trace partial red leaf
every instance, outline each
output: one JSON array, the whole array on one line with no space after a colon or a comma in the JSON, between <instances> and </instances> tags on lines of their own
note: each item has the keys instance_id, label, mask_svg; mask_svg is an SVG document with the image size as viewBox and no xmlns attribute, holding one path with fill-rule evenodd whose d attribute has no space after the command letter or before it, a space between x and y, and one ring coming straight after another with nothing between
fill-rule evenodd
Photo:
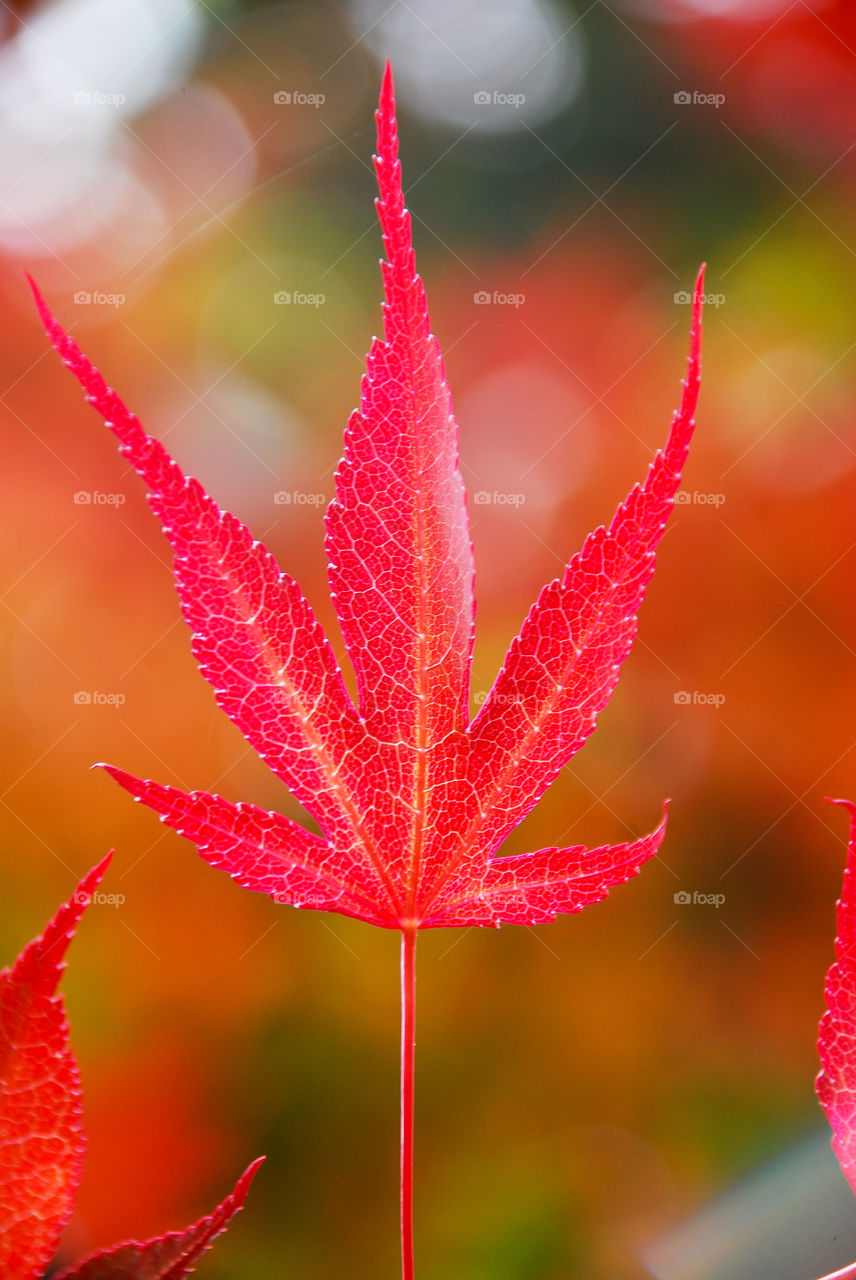
<instances>
[{"instance_id":1,"label":"partial red leaf","mask_svg":"<svg viewBox=\"0 0 856 1280\"><path fill-rule=\"evenodd\" d=\"M700 380L700 355L703 267L695 286L689 371L665 449L656 455L644 484L634 488L618 509L609 527L596 530L569 564L563 577L545 587L511 646L499 676L470 728L466 781L461 794L469 815L456 854L437 869L438 887L470 861L476 870L525 816L592 732L597 716L611 697L636 633L638 611L655 568L655 552L673 505L693 430Z\"/></svg>"},{"instance_id":2,"label":"partial red leaf","mask_svg":"<svg viewBox=\"0 0 856 1280\"><path fill-rule=\"evenodd\" d=\"M201 856L213 866L224 870L242 887L268 894L279 903L337 912L383 925L386 921L376 916L374 902L357 894L352 877L342 876L328 843L283 816L245 803L233 804L223 798L202 792L184 793L178 789L147 780L140 780L117 768L105 765L105 770L132 795L159 814L162 820L179 834L195 843Z\"/></svg>"},{"instance_id":3,"label":"partial red leaf","mask_svg":"<svg viewBox=\"0 0 856 1280\"><path fill-rule=\"evenodd\" d=\"M372 344L359 407L350 420L326 529L332 592L359 688L359 714L351 704L330 648L300 591L234 517L221 513L195 480L187 480L158 443L147 435L38 300L50 337L152 491L150 501L176 551L176 578L197 656L224 709L322 827L323 842L280 817L199 792L186 794L113 770L113 776L240 883L288 902L337 911L391 928L546 920L597 899L657 850L663 827L641 841L596 850L550 849L512 859L494 858L499 846L584 741L611 694L635 633L636 619L688 450L699 386L702 276L695 287L689 372L666 448L619 509L611 525L592 534L561 580L547 586L534 606L473 726L465 724L473 622L471 551L457 456L457 433L438 345L430 330L424 290L415 265L401 181L392 78L387 68L377 114L379 213L384 241L384 336Z\"/></svg>"},{"instance_id":4,"label":"partial red leaf","mask_svg":"<svg viewBox=\"0 0 856 1280\"><path fill-rule=\"evenodd\" d=\"M856 1193L856 803L838 800L850 813L850 837L841 897L837 905L836 961L828 971L825 986L827 1010L822 1017L819 1028L818 1047L822 1068L816 1082L817 1094L833 1129L832 1144L846 1177Z\"/></svg>"},{"instance_id":5,"label":"partial red leaf","mask_svg":"<svg viewBox=\"0 0 856 1280\"><path fill-rule=\"evenodd\" d=\"M856 1261L834 1272L819 1278L819 1280L856 1280Z\"/></svg>"},{"instance_id":6,"label":"partial red leaf","mask_svg":"<svg viewBox=\"0 0 856 1280\"><path fill-rule=\"evenodd\" d=\"M610 888L637 874L643 864L657 853L665 833L665 812L661 823L652 833L636 841L591 850L582 846L543 849L537 852L488 860L480 879L471 872L451 878L446 884L442 897L422 921L422 928L462 925L534 924L554 920L558 913L577 913L585 906L605 898Z\"/></svg>"},{"instance_id":7,"label":"partial red leaf","mask_svg":"<svg viewBox=\"0 0 856 1280\"><path fill-rule=\"evenodd\" d=\"M375 162L380 194L377 205L388 260L382 263L384 338L373 341L361 387L361 407L352 414L345 435L345 452L336 475L336 496L327 513L329 569L333 596L359 686L360 708L370 732L382 742L423 751L467 723L469 675L474 623L473 562L457 448L457 432L439 344L431 332L424 286L416 272L409 213L404 205L391 71L387 66L377 113L378 151Z\"/></svg>"},{"instance_id":8,"label":"partial red leaf","mask_svg":"<svg viewBox=\"0 0 856 1280\"><path fill-rule=\"evenodd\" d=\"M361 388L361 407L352 414L345 435L345 452L336 474L336 496L327 513L327 547L332 594L350 658L357 674L360 711L378 748L370 760L363 799L378 845L392 858L405 918L419 918L423 866L436 828L448 823L448 784L459 762L468 715L469 678L474 626L473 561L463 485L458 466L457 431L439 345L431 331L423 282L416 272L410 218L403 198L392 75L387 65L376 115L378 145L375 166L379 188L378 210L387 258L382 264L384 337L373 342Z\"/></svg>"},{"instance_id":9,"label":"partial red leaf","mask_svg":"<svg viewBox=\"0 0 856 1280\"><path fill-rule=\"evenodd\" d=\"M83 879L69 902L60 908L41 936L29 944L11 967L0 972L0 1275L5 1280L37 1280L55 1251L61 1233L70 1218L80 1180L85 1143L79 1074L69 1043L69 1028L62 1000L55 992L64 968L64 956L79 921L110 861L110 854Z\"/></svg>"},{"instance_id":10,"label":"partial red leaf","mask_svg":"<svg viewBox=\"0 0 856 1280\"><path fill-rule=\"evenodd\" d=\"M250 1185L263 1157L250 1165L238 1181L232 1193L211 1213L183 1231L170 1233L144 1242L129 1241L97 1252L58 1274L54 1280L183 1280L195 1270L195 1264L243 1206Z\"/></svg>"},{"instance_id":11,"label":"partial red leaf","mask_svg":"<svg viewBox=\"0 0 856 1280\"><path fill-rule=\"evenodd\" d=\"M359 785L364 760L376 751L350 700L330 645L295 580L280 571L273 557L232 514L222 512L194 478L186 478L159 442L145 434L139 422L55 320L31 280L39 311L52 343L120 441L121 449L150 488L149 501L175 551L174 569L183 615L191 628L194 654L220 705L259 754L319 823L335 850L339 869L359 890L373 897L391 924L397 917L394 884L365 824Z\"/></svg>"}]
</instances>

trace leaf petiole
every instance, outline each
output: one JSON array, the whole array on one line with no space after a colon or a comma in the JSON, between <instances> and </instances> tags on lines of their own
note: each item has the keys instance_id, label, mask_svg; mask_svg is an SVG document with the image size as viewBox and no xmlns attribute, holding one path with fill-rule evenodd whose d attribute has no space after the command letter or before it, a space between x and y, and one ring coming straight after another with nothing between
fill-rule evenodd
<instances>
[{"instance_id":1,"label":"leaf petiole","mask_svg":"<svg viewBox=\"0 0 856 1280\"><path fill-rule=\"evenodd\" d=\"M413 1227L413 1177L415 1018L415 959L417 936L416 928L402 928L401 937L401 1065L400 1072L401 1094L401 1162L400 1167L402 1280L414 1280Z\"/></svg>"}]
</instances>

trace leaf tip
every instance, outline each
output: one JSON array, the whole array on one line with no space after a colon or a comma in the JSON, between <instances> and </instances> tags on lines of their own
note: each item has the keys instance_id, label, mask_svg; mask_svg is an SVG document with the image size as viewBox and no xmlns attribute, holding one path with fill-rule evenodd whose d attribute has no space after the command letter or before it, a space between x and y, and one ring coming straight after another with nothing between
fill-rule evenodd
<instances>
[{"instance_id":1,"label":"leaf tip","mask_svg":"<svg viewBox=\"0 0 856 1280\"><path fill-rule=\"evenodd\" d=\"M692 322L691 327L692 341L691 360L697 367L700 357L700 351L703 305L704 305L704 283L707 264L702 263L697 274L692 297Z\"/></svg>"},{"instance_id":2,"label":"leaf tip","mask_svg":"<svg viewBox=\"0 0 856 1280\"><path fill-rule=\"evenodd\" d=\"M387 59L384 64L384 68L380 94L380 108L383 110L385 106L394 109L395 100L394 97L394 82L392 69L390 61Z\"/></svg>"},{"instance_id":3,"label":"leaf tip","mask_svg":"<svg viewBox=\"0 0 856 1280\"><path fill-rule=\"evenodd\" d=\"M267 1158L263 1155L255 1159L246 1169L238 1180L235 1187L234 1194L235 1199L239 1204L243 1203L247 1193L258 1171Z\"/></svg>"},{"instance_id":4,"label":"leaf tip","mask_svg":"<svg viewBox=\"0 0 856 1280\"><path fill-rule=\"evenodd\" d=\"M850 823L848 857L848 868L847 879L845 883L845 890L848 886L850 869L856 870L856 803L847 799L827 796L823 798L829 803L843 808L848 811L850 818Z\"/></svg>"},{"instance_id":5,"label":"leaf tip","mask_svg":"<svg viewBox=\"0 0 856 1280\"><path fill-rule=\"evenodd\" d=\"M54 333L57 323L33 277L25 270L24 275L32 293L38 314L52 344L56 345Z\"/></svg>"},{"instance_id":6,"label":"leaf tip","mask_svg":"<svg viewBox=\"0 0 856 1280\"><path fill-rule=\"evenodd\" d=\"M76 929L107 869L113 854L112 849L101 861L94 866L80 879L70 897L58 909L40 936L32 941L17 958L12 971L27 972L38 976L38 982L45 993L52 994L56 991L65 965L65 955L74 936Z\"/></svg>"},{"instance_id":7,"label":"leaf tip","mask_svg":"<svg viewBox=\"0 0 856 1280\"><path fill-rule=\"evenodd\" d=\"M67 923L63 923L62 930L65 941L60 956L70 942L77 924L90 904L95 891L103 878L115 852L111 849L103 859L89 870L79 882L65 908L61 908L56 919L67 915Z\"/></svg>"},{"instance_id":8,"label":"leaf tip","mask_svg":"<svg viewBox=\"0 0 856 1280\"><path fill-rule=\"evenodd\" d=\"M105 762L98 762L89 767L102 770L110 776L115 781L124 786L128 781L132 781L132 775L117 767Z\"/></svg>"},{"instance_id":9,"label":"leaf tip","mask_svg":"<svg viewBox=\"0 0 856 1280\"><path fill-rule=\"evenodd\" d=\"M398 149L396 110L393 75L390 63L386 61L377 108L375 115L377 144L375 166L380 188L380 199L382 204L388 200L394 189L390 182L395 172Z\"/></svg>"},{"instance_id":10,"label":"leaf tip","mask_svg":"<svg viewBox=\"0 0 856 1280\"><path fill-rule=\"evenodd\" d=\"M826 796L823 799L828 803L840 806L848 810L852 816L856 816L856 803L847 799L838 797Z\"/></svg>"},{"instance_id":11,"label":"leaf tip","mask_svg":"<svg viewBox=\"0 0 856 1280\"><path fill-rule=\"evenodd\" d=\"M114 856L115 850L111 849L99 863L90 871L85 879L93 878L95 884L100 883L104 875Z\"/></svg>"}]
</instances>

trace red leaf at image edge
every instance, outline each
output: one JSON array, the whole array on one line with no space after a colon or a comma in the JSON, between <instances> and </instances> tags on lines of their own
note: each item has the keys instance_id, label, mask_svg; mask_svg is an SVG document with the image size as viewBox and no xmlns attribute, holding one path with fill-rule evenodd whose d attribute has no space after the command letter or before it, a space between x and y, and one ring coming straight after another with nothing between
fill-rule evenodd
<instances>
[{"instance_id":1,"label":"red leaf at image edge","mask_svg":"<svg viewBox=\"0 0 856 1280\"><path fill-rule=\"evenodd\" d=\"M134 1280L183 1280L195 1270L195 1263L242 1208L252 1180L265 1157L261 1157L251 1164L240 1177L232 1193L223 1200L212 1213L202 1218L183 1231L171 1232L144 1242L128 1241L94 1253L56 1275L53 1280Z\"/></svg>"},{"instance_id":2,"label":"red leaf at image edge","mask_svg":"<svg viewBox=\"0 0 856 1280\"><path fill-rule=\"evenodd\" d=\"M55 1252L62 1232L72 1215L81 1176L85 1144L79 1071L69 1043L69 1029L63 1001L55 992L65 967L64 956L78 924L110 862L112 852L83 878L68 903L61 906L41 936L28 944L11 967L0 971L0 1277L4 1280L39 1280ZM212 1213L180 1232L174 1232L143 1242L132 1241L97 1251L55 1276L59 1280L182 1280L242 1206L251 1182L263 1158L248 1167L229 1196Z\"/></svg>"},{"instance_id":3,"label":"red leaf at image edge","mask_svg":"<svg viewBox=\"0 0 856 1280\"><path fill-rule=\"evenodd\" d=\"M841 896L836 906L837 930L835 944L836 960L827 973L825 984L826 1011L820 1020L817 1045L822 1068L816 1080L816 1092L833 1130L832 1145L845 1176L856 1193L856 804L841 799L829 801L847 809L850 816L848 851ZM821 1280L854 1280L856 1276L856 1261L843 1268L821 1278Z\"/></svg>"},{"instance_id":4,"label":"red leaf at image edge","mask_svg":"<svg viewBox=\"0 0 856 1280\"><path fill-rule=\"evenodd\" d=\"M121 450L147 483L149 501L174 549L176 580L195 655L223 710L321 827L321 838L283 816L202 792L185 793L109 767L112 776L240 884L292 905L335 911L392 929L538 923L598 900L658 851L665 823L640 840L589 850L577 845L497 858L498 848L585 741L612 693L635 634L636 620L689 447L700 376L702 268L695 287L688 377L666 446L606 528L598 529L534 604L473 724L467 718L473 621L472 558L457 452L457 433L439 347L431 331L422 281L415 271L409 216L403 202L392 77L387 67L378 110L378 209L384 241L384 335L373 342L358 409L351 417L326 526L332 594L359 690L359 709L352 704L330 645L301 590L234 516L223 512L140 425L34 293L49 338L119 440Z\"/></svg>"},{"instance_id":5,"label":"red leaf at image edge","mask_svg":"<svg viewBox=\"0 0 856 1280\"><path fill-rule=\"evenodd\" d=\"M841 895L836 907L837 933L835 944L836 960L827 973L825 984L826 1011L819 1024L818 1045L821 1067L816 1083L818 1098L826 1113L833 1131L832 1144L846 1178L856 1193L856 805L846 800L834 800L849 811L850 831L847 860Z\"/></svg>"},{"instance_id":6,"label":"red leaf at image edge","mask_svg":"<svg viewBox=\"0 0 856 1280\"><path fill-rule=\"evenodd\" d=\"M108 856L83 878L71 899L58 910L41 936L29 943L11 967L0 971L0 1275L5 1280L38 1280L56 1250L60 1236L72 1213L81 1176L85 1141L79 1073L69 1042L69 1028L62 998L55 993L65 966L64 955L94 890L100 882L112 855Z\"/></svg>"}]
</instances>

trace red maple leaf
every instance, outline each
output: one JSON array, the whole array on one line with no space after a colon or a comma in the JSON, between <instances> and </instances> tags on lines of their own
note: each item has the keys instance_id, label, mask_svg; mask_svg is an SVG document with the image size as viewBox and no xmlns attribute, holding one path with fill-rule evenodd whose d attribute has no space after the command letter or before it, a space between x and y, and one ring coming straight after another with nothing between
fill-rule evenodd
<instances>
[{"instance_id":1,"label":"red maple leaf","mask_svg":"<svg viewBox=\"0 0 856 1280\"><path fill-rule=\"evenodd\" d=\"M817 1094L833 1130L832 1145L847 1180L856 1193L856 804L843 800L833 801L848 809L850 816L850 833L847 861L840 900L837 904L836 960L827 973L825 988L827 1009L819 1023L818 1044L821 1067L816 1083ZM856 1276L856 1262L822 1279L847 1280Z\"/></svg>"},{"instance_id":2,"label":"red maple leaf","mask_svg":"<svg viewBox=\"0 0 856 1280\"><path fill-rule=\"evenodd\" d=\"M35 295L49 337L147 485L149 501L175 551L175 578L196 657L222 708L320 826L320 837L283 816L202 792L184 792L110 768L111 776L244 887L267 893L280 903L338 912L402 932L405 1037L411 1090L413 947L419 929L463 925L534 924L598 901L658 851L666 818L646 837L612 846L552 848L501 858L496 851L588 737L613 691L636 631L636 619L688 451L699 387L702 272L694 290L690 366L666 445L606 528L598 529L532 607L492 689L472 724L467 713L474 618L472 553L457 454L457 432L439 346L431 332L423 284L417 273L402 191L392 77L387 67L377 114L379 213L385 248L383 337L374 340L327 517L327 547L332 595L358 685L358 706L350 698L330 645L298 585L235 517L223 511L142 427Z\"/></svg>"},{"instance_id":3,"label":"red maple leaf","mask_svg":"<svg viewBox=\"0 0 856 1280\"><path fill-rule=\"evenodd\" d=\"M688 450L699 383L701 281L696 288L689 373L666 446L606 527L593 532L560 579L543 588L474 722L468 724L469 676L473 634L473 562L457 454L457 432L438 343L431 333L422 281L415 272L409 216L403 202L391 73L386 72L378 114L378 208L386 250L384 336L373 342L359 408L350 420L326 527L332 593L359 688L358 710L349 697L329 643L299 587L235 517L222 511L145 431L36 296L49 336L149 488L149 501L175 551L175 576L195 655L223 710L320 825L321 838L281 816L200 792L188 794L109 768L111 775L241 884L295 905L335 911L393 929L540 922L600 899L659 849L664 827L635 842L589 850L577 846L497 859L497 849L584 742L616 686Z\"/></svg>"},{"instance_id":4,"label":"red maple leaf","mask_svg":"<svg viewBox=\"0 0 856 1280\"><path fill-rule=\"evenodd\" d=\"M39 1280L56 1249L62 1231L71 1217L80 1180L85 1143L79 1073L69 1042L69 1028L62 1000L56 993L68 944L109 863L109 856L84 877L69 902L60 908L41 936L28 945L10 968L0 971L0 1275L5 1280ZM241 1207L260 1160L246 1170L233 1191L212 1213L181 1233L170 1234L142 1243L131 1242L98 1252L57 1276L55 1280L183 1280L194 1268L193 1264Z\"/></svg>"}]
</instances>

